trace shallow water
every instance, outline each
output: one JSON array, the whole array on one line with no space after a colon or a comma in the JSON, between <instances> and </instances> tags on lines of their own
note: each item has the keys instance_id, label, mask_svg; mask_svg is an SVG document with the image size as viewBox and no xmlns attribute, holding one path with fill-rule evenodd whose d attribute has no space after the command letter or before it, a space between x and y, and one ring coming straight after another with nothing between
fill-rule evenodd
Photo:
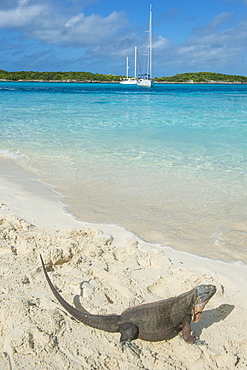
<instances>
[{"instance_id":1,"label":"shallow water","mask_svg":"<svg viewBox=\"0 0 247 370\"><path fill-rule=\"evenodd\" d=\"M247 222L246 169L247 147L246 143L247 123L247 85L158 85L151 89L142 89L135 86L125 86L118 84L85 84L0 82L1 130L0 155L14 158L18 163L37 174L43 181L53 184L64 197L69 211L84 221L120 224L147 240L205 256L225 260L247 260Z\"/></svg>"}]
</instances>

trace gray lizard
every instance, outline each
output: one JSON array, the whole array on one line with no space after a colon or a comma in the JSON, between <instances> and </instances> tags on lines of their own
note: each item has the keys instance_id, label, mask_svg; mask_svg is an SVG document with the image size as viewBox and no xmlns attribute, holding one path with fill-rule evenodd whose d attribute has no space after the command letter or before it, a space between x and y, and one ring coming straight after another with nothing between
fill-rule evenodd
<instances>
[{"instance_id":1,"label":"gray lizard","mask_svg":"<svg viewBox=\"0 0 247 370\"><path fill-rule=\"evenodd\" d=\"M182 331L182 336L185 341L189 343L196 343L195 339L191 334L191 329L190 325L191 321L197 322L200 320L204 307L216 291L215 285L200 285L187 292L183 293L178 296L154 302L143 304L128 308L119 315L115 314L105 315L90 314L86 309L82 308L82 311L78 310L65 301L53 285L47 273L42 257L40 256L45 276L52 291L59 303L75 318L87 325L91 327L109 332L121 332L120 342L122 346L126 345L131 348L130 342L138 338L147 341L160 341L170 339L176 335L180 331Z\"/></svg>"}]
</instances>

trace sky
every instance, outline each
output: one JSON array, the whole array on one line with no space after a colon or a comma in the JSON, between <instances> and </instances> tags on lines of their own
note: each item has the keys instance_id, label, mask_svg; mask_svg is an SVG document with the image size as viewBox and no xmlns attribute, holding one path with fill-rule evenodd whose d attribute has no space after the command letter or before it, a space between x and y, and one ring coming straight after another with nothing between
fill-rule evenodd
<instances>
[{"instance_id":1,"label":"sky","mask_svg":"<svg viewBox=\"0 0 247 370\"><path fill-rule=\"evenodd\" d=\"M137 46L140 60L143 65L148 43L148 25L150 0L0 0L0 69L11 71L83 71L98 73L124 75L126 71L126 57L129 57L129 74L134 75L134 47ZM157 77L174 75L178 73L206 71L239 75L247 75L247 0L153 0L153 76Z\"/></svg>"}]
</instances>

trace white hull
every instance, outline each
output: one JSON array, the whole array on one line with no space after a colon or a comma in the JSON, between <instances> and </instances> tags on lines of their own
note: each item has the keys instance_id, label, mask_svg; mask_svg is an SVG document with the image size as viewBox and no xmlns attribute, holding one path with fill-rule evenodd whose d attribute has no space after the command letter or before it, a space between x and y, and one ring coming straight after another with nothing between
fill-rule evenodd
<instances>
[{"instance_id":1,"label":"white hull","mask_svg":"<svg viewBox=\"0 0 247 370\"><path fill-rule=\"evenodd\" d=\"M127 78L129 79L125 79L121 81L120 80L120 84L132 85L136 85L137 84L137 80L135 79Z\"/></svg>"},{"instance_id":2,"label":"white hull","mask_svg":"<svg viewBox=\"0 0 247 370\"><path fill-rule=\"evenodd\" d=\"M148 79L141 79L137 80L137 85L140 87L152 87L154 84L152 80Z\"/></svg>"}]
</instances>

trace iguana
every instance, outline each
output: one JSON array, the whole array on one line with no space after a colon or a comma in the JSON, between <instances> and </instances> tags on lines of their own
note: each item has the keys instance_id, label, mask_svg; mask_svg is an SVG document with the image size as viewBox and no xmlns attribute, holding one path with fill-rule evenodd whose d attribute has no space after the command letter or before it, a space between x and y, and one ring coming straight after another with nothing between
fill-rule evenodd
<instances>
[{"instance_id":1,"label":"iguana","mask_svg":"<svg viewBox=\"0 0 247 370\"><path fill-rule=\"evenodd\" d=\"M91 327L109 332L120 332L120 342L122 346L126 345L130 347L130 342L138 338L147 341L160 341L170 339L176 335L180 331L182 331L182 336L185 341L189 343L196 343L195 339L191 334L191 329L190 325L191 321L197 322L201 319L202 312L205 306L215 293L217 288L213 285L199 285L187 292L183 293L178 296L154 302L142 304L137 306L131 307L123 311L120 315L116 314L104 315L91 314L82 306L82 311L75 308L65 301L53 285L47 273L42 257L40 256L45 276L50 287L56 298L63 307L67 311L75 318L87 325Z\"/></svg>"}]
</instances>

